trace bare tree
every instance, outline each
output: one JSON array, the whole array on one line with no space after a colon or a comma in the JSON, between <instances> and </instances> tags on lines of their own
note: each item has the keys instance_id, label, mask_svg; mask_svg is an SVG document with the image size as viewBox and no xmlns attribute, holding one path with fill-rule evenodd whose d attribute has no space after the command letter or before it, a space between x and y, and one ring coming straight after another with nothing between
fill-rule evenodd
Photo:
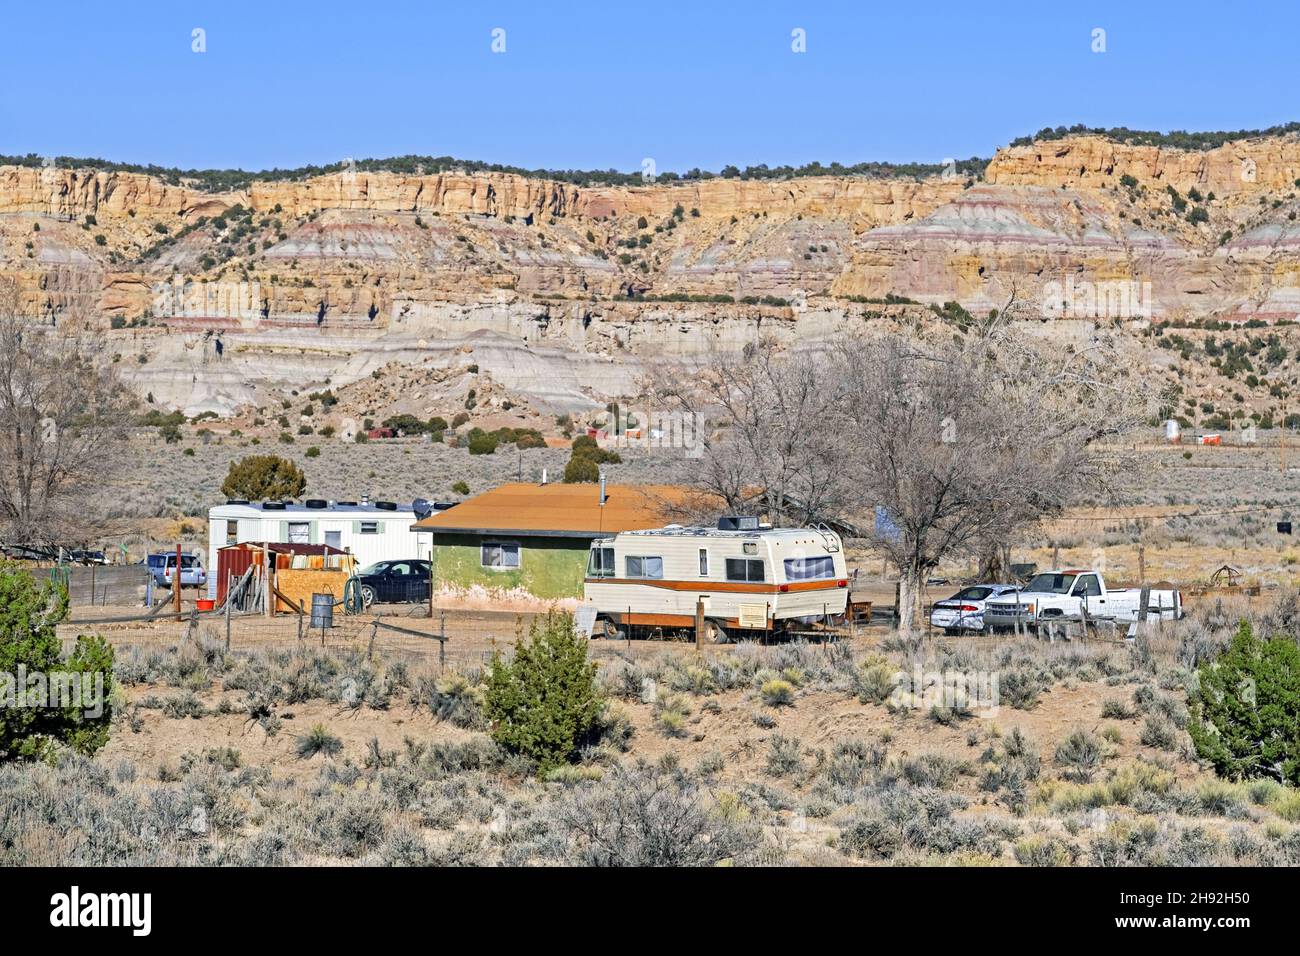
<instances>
[{"instance_id":1,"label":"bare tree","mask_svg":"<svg viewBox=\"0 0 1300 956\"><path fill-rule=\"evenodd\" d=\"M1032 346L1007 323L991 322L959 339L892 334L864 343L840 343L836 372L846 381L845 416L851 453L842 462L858 495L858 511L876 511L875 541L900 570L900 630L910 634L927 575L943 560L964 553L996 551L1035 524L1078 500L1108 501L1126 473L1127 456L1112 440L1135 425L1143 408L1103 340L1054 354Z\"/></svg>"},{"instance_id":2,"label":"bare tree","mask_svg":"<svg viewBox=\"0 0 1300 956\"><path fill-rule=\"evenodd\" d=\"M660 377L656 392L683 409L709 407L721 410L721 431L707 442L696 483L738 510L759 505L776 524L803 524L832 517L873 528L872 540L900 570L901 629L910 634L927 576L943 561L964 554L978 555L987 568L1005 570L1010 542L1075 501L1110 501L1128 473L1129 457L1115 439L1140 421L1146 401L1101 333L1082 346L1038 348L1015 323L1020 308L1013 289L1004 309L957 331L949 324L892 331L867 339L843 337L822 352L784 352L770 339L754 343L740 359L716 358L695 374L677 368Z\"/></svg>"},{"instance_id":3,"label":"bare tree","mask_svg":"<svg viewBox=\"0 0 1300 956\"><path fill-rule=\"evenodd\" d=\"M97 341L26 320L21 316L19 288L12 278L0 278L0 539L12 543L51 544L87 540L94 535L100 495L95 494L123 461L121 449L131 401Z\"/></svg>"},{"instance_id":4,"label":"bare tree","mask_svg":"<svg viewBox=\"0 0 1300 956\"><path fill-rule=\"evenodd\" d=\"M648 387L654 397L671 408L715 420L719 428L703 437L704 453L696 479L697 486L721 499L734 513L760 511L776 524L808 524L842 512L845 500L840 458L844 452L833 421L842 406L841 382L827 374L826 354L797 351L784 354L774 340L764 338L748 346L740 356L713 354L699 370L677 366L662 369Z\"/></svg>"}]
</instances>

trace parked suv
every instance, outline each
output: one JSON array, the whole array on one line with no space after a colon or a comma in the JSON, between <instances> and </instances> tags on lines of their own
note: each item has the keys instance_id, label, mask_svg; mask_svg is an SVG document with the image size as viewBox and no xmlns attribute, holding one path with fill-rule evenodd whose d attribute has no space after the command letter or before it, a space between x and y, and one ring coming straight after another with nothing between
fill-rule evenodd
<instances>
[{"instance_id":1,"label":"parked suv","mask_svg":"<svg viewBox=\"0 0 1300 956\"><path fill-rule=\"evenodd\" d=\"M148 556L147 562L154 581L157 586L170 588L176 564L176 554L172 552L159 552ZM206 585L206 573L196 555L182 553L180 583L182 587L202 587Z\"/></svg>"}]
</instances>

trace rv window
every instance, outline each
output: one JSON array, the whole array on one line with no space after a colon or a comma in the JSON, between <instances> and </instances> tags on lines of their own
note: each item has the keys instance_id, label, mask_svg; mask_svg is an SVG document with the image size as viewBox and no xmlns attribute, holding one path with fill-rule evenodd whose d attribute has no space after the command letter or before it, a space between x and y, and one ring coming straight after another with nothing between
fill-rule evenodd
<instances>
[{"instance_id":1,"label":"rv window","mask_svg":"<svg viewBox=\"0 0 1300 956\"><path fill-rule=\"evenodd\" d=\"M614 548L593 548L589 554L588 577L614 577L615 571Z\"/></svg>"},{"instance_id":2,"label":"rv window","mask_svg":"<svg viewBox=\"0 0 1300 956\"><path fill-rule=\"evenodd\" d=\"M747 559L727 558L726 563L726 578L730 581L738 581L756 583L765 581L764 562L760 559Z\"/></svg>"},{"instance_id":3,"label":"rv window","mask_svg":"<svg viewBox=\"0 0 1300 956\"><path fill-rule=\"evenodd\" d=\"M700 548L699 551L699 575L702 577L707 577L709 573L709 566L708 553L707 549Z\"/></svg>"},{"instance_id":4,"label":"rv window","mask_svg":"<svg viewBox=\"0 0 1300 956\"><path fill-rule=\"evenodd\" d=\"M360 534L379 534L379 523L376 521L360 521Z\"/></svg>"},{"instance_id":5,"label":"rv window","mask_svg":"<svg viewBox=\"0 0 1300 956\"><path fill-rule=\"evenodd\" d=\"M487 568L508 569L518 568L520 564L520 545L516 542L484 542L481 548L481 560L482 566Z\"/></svg>"},{"instance_id":6,"label":"rv window","mask_svg":"<svg viewBox=\"0 0 1300 956\"><path fill-rule=\"evenodd\" d=\"M310 522L290 522L288 525L288 543L301 544L310 544Z\"/></svg>"},{"instance_id":7,"label":"rv window","mask_svg":"<svg viewBox=\"0 0 1300 956\"><path fill-rule=\"evenodd\" d=\"M812 557L785 559L784 564L785 573L788 581L814 580L831 578L835 576L834 564L832 556L818 556Z\"/></svg>"},{"instance_id":8,"label":"rv window","mask_svg":"<svg viewBox=\"0 0 1300 956\"><path fill-rule=\"evenodd\" d=\"M658 556L629 556L625 558L626 574L627 578L640 578L663 579L663 558Z\"/></svg>"}]
</instances>

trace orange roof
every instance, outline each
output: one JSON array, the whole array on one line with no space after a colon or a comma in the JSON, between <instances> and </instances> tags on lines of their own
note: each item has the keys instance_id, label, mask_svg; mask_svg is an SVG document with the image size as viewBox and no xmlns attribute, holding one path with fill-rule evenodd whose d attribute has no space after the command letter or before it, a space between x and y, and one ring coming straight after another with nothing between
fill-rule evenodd
<instances>
[{"instance_id":1,"label":"orange roof","mask_svg":"<svg viewBox=\"0 0 1300 956\"><path fill-rule=\"evenodd\" d=\"M412 526L415 531L544 534L584 537L605 533L661 527L672 520L669 510L699 494L691 489L669 485L607 485L607 500L602 508L599 503L600 489L597 483L553 484L507 483L419 521Z\"/></svg>"}]
</instances>

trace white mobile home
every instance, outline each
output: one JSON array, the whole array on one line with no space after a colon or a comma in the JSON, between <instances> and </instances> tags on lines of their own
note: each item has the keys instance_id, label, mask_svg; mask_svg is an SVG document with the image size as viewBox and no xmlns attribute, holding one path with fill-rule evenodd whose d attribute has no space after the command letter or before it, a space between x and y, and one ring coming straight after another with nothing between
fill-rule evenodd
<instances>
[{"instance_id":1,"label":"white mobile home","mask_svg":"<svg viewBox=\"0 0 1300 956\"><path fill-rule=\"evenodd\" d=\"M661 529L629 531L592 542L584 588L584 601L596 609L596 634L610 637L666 635L694 632L697 602L702 602L706 636L717 643L737 638L779 635L809 621L844 614L848 597L848 575L839 535L827 528L777 529L761 528L751 519L724 519L719 528L669 526Z\"/></svg>"},{"instance_id":2,"label":"white mobile home","mask_svg":"<svg viewBox=\"0 0 1300 956\"><path fill-rule=\"evenodd\" d=\"M416 534L410 528L423 514L417 515L412 505L402 505L386 501L330 501L311 499L303 503L230 501L209 509L208 569L216 569L219 547L246 542L268 542L330 545L351 552L361 567L382 560L429 558L429 536ZM216 577L213 573L208 580L209 597L215 597Z\"/></svg>"}]
</instances>

